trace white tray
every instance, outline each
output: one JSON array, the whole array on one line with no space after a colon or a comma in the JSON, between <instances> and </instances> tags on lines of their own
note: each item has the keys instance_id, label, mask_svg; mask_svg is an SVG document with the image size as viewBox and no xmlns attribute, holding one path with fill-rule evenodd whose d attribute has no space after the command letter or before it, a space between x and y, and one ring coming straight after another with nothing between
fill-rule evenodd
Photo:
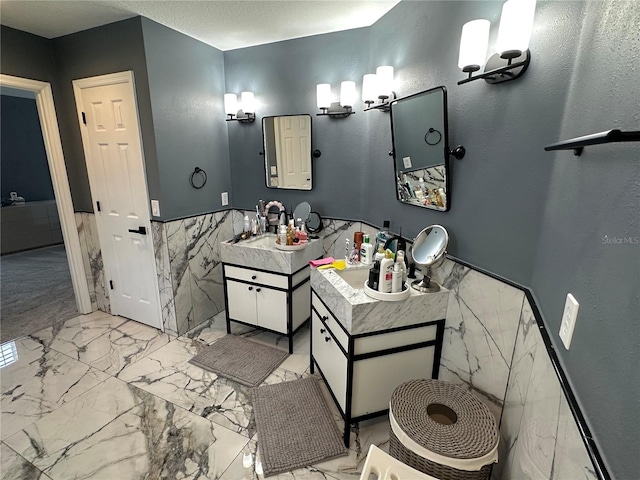
<instances>
[{"instance_id":1,"label":"white tray","mask_svg":"<svg viewBox=\"0 0 640 480\"><path fill-rule=\"evenodd\" d=\"M300 244L288 245L284 245L276 243L275 242L275 247L280 250L285 251L295 251L304 249L307 246L308 242L307 242Z\"/></svg>"},{"instance_id":2,"label":"white tray","mask_svg":"<svg viewBox=\"0 0 640 480\"><path fill-rule=\"evenodd\" d=\"M405 299L410 296L410 288L407 282L403 283L403 289L401 292L393 293L385 293L377 291L372 289L367 285L368 281L364 281L364 293L369 296L376 299L383 301L400 301Z\"/></svg>"}]
</instances>

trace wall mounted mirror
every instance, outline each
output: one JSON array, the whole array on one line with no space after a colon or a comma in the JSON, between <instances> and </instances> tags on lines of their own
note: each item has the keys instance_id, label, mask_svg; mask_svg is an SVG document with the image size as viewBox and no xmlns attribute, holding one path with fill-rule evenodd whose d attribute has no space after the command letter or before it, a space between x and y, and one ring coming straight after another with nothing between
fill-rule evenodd
<instances>
[{"instance_id":1,"label":"wall mounted mirror","mask_svg":"<svg viewBox=\"0 0 640 480\"><path fill-rule=\"evenodd\" d=\"M267 187L271 188L305 190L312 190L311 114L263 117L262 121L263 131L265 171Z\"/></svg>"},{"instance_id":2,"label":"wall mounted mirror","mask_svg":"<svg viewBox=\"0 0 640 480\"><path fill-rule=\"evenodd\" d=\"M443 211L449 210L450 196L448 132L447 111L447 94L445 86L441 86L392 101L391 106L391 122L395 176L398 200L403 203Z\"/></svg>"}]
</instances>

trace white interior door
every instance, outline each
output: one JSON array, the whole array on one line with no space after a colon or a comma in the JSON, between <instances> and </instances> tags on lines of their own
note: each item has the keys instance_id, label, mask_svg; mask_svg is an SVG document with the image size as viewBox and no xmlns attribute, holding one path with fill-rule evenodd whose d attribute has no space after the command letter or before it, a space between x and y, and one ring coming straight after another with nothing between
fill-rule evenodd
<instances>
[{"instance_id":1,"label":"white interior door","mask_svg":"<svg viewBox=\"0 0 640 480\"><path fill-rule=\"evenodd\" d=\"M310 120L307 115L300 116L285 116L277 118L274 124L275 138L280 140L276 144L276 155L278 166L280 188L311 189L311 163L309 159L311 150Z\"/></svg>"},{"instance_id":2,"label":"white interior door","mask_svg":"<svg viewBox=\"0 0 640 480\"><path fill-rule=\"evenodd\" d=\"M73 81L80 123L104 266L110 288L110 300L112 313L161 329L162 325L150 220L148 194L144 168L144 163L132 71Z\"/></svg>"}]
</instances>

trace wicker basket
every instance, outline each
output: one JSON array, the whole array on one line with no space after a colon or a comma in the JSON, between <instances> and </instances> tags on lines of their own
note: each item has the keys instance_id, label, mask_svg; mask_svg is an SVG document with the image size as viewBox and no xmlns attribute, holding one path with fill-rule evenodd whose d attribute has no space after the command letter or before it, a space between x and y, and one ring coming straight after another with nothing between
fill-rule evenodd
<instances>
[{"instance_id":1,"label":"wicker basket","mask_svg":"<svg viewBox=\"0 0 640 480\"><path fill-rule=\"evenodd\" d=\"M492 464L497 461L498 431L495 419L487 407L470 393L455 385L444 381L422 379L411 381L399 386L392 395L390 406L390 455L415 469L443 480L485 480L489 478Z\"/></svg>"}]
</instances>

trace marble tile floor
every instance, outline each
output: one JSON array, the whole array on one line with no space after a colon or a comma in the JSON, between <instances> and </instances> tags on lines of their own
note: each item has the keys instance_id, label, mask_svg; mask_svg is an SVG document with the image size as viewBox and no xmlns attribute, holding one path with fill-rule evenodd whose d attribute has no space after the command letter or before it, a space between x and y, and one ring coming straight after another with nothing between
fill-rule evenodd
<instances>
[{"instance_id":1,"label":"marble tile floor","mask_svg":"<svg viewBox=\"0 0 640 480\"><path fill-rule=\"evenodd\" d=\"M5 342L37 331L51 325L65 321L78 315L64 244L11 254L0 257L0 341Z\"/></svg>"},{"instance_id":2,"label":"marble tile floor","mask_svg":"<svg viewBox=\"0 0 640 480\"><path fill-rule=\"evenodd\" d=\"M188 360L200 349L226 334L224 312L182 337L171 337L145 325L101 312L93 312L13 341L18 360L0 369L1 402L0 407L0 480L39 479L46 480L73 479L263 479L254 418L248 388L188 364ZM331 479L358 479L371 443L387 449L389 424L386 416L352 427L351 445L348 456L268 478ZM294 338L294 353L264 381L267 385L309 376L309 331L306 327ZM287 338L232 323L232 332L286 350ZM342 420L323 383L319 380L339 429L343 428Z\"/></svg>"}]
</instances>

